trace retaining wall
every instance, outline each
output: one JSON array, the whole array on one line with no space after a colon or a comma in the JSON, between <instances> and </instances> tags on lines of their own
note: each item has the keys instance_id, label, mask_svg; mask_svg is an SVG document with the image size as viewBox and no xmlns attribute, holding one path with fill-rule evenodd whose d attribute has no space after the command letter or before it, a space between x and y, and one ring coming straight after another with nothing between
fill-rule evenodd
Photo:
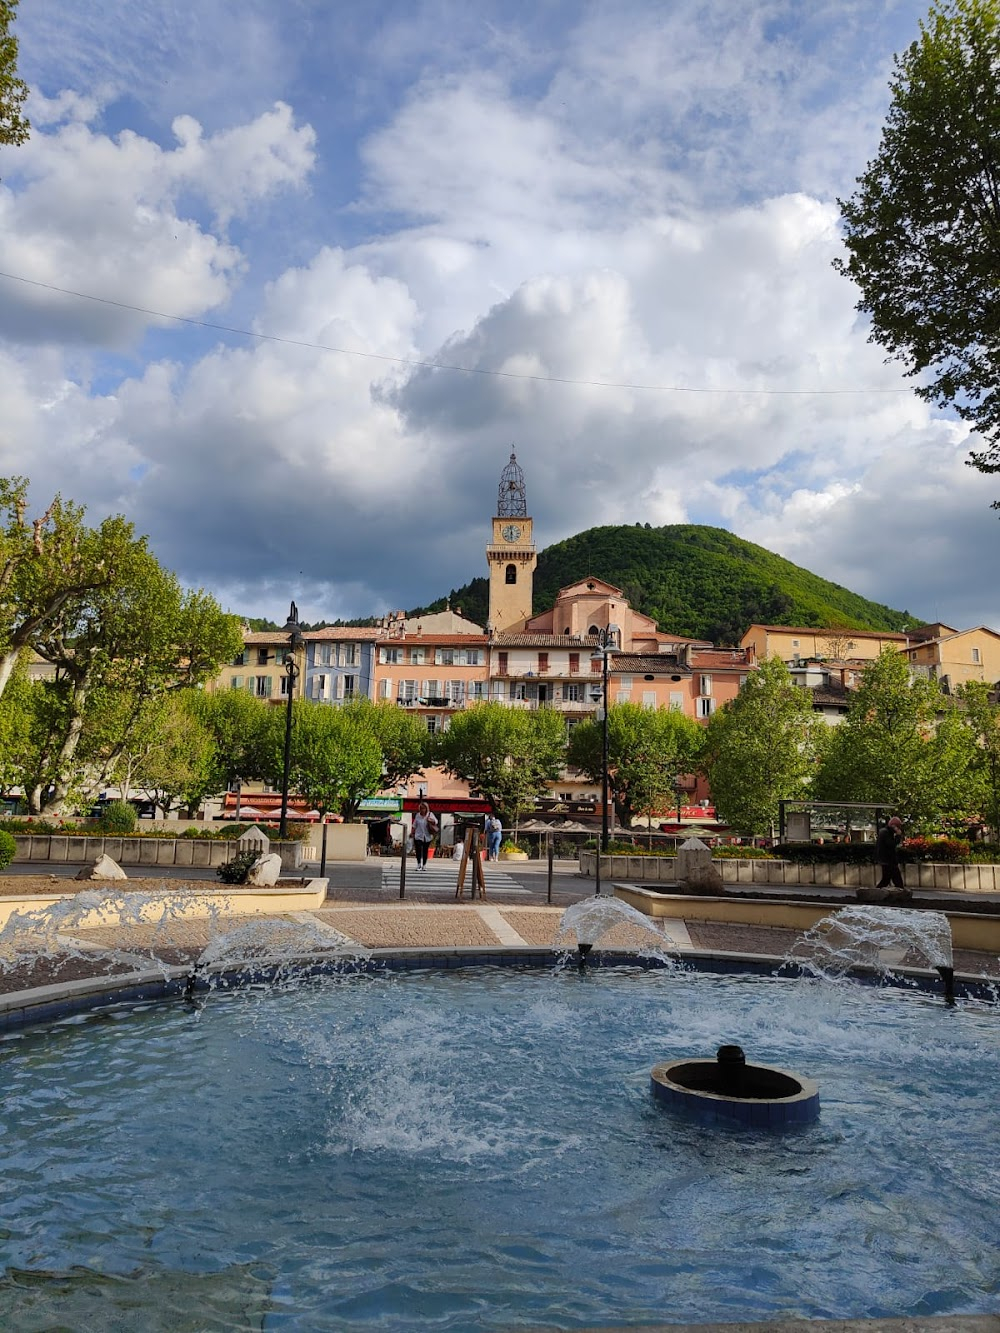
<instances>
[{"instance_id":1,"label":"retaining wall","mask_svg":"<svg viewBox=\"0 0 1000 1333\"><path fill-rule=\"evenodd\" d=\"M231 860L240 849L235 840L207 840L179 838L138 838L134 837L45 835L15 835L16 849L13 862L88 864L105 853L121 866L165 866L214 868ZM271 842L268 850L281 854L282 868L297 869L302 865L302 844L298 842Z\"/></svg>"},{"instance_id":2,"label":"retaining wall","mask_svg":"<svg viewBox=\"0 0 1000 1333\"><path fill-rule=\"evenodd\" d=\"M711 861L727 884L751 885L859 887L873 885L877 878L875 865L850 863L804 864L787 861L752 859L742 860L724 858ZM967 892L1000 892L1000 864L960 865L922 862L904 864L903 873L907 888ZM619 855L601 857L601 879L624 879L630 881L676 883L676 863L674 858ZM595 872L596 852L580 852L580 872L591 878Z\"/></svg>"}]
</instances>

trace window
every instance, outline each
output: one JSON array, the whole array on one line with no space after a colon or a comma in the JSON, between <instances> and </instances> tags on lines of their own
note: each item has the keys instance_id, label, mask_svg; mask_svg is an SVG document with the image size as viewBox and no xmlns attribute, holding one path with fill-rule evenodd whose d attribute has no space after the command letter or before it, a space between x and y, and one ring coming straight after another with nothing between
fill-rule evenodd
<instances>
[{"instance_id":1,"label":"window","mask_svg":"<svg viewBox=\"0 0 1000 1333\"><path fill-rule=\"evenodd\" d=\"M257 665L266 665L268 661L268 651L266 647L257 649Z\"/></svg>"},{"instance_id":2,"label":"window","mask_svg":"<svg viewBox=\"0 0 1000 1333\"><path fill-rule=\"evenodd\" d=\"M244 677L241 675L235 675L231 678L230 687L235 689L242 688L244 684Z\"/></svg>"},{"instance_id":3,"label":"window","mask_svg":"<svg viewBox=\"0 0 1000 1333\"><path fill-rule=\"evenodd\" d=\"M598 637L600 632L599 627L595 625L591 625L587 630L588 635L594 637Z\"/></svg>"},{"instance_id":4,"label":"window","mask_svg":"<svg viewBox=\"0 0 1000 1333\"><path fill-rule=\"evenodd\" d=\"M563 700L566 702L580 702L582 686L575 683L565 683L563 686Z\"/></svg>"},{"instance_id":5,"label":"window","mask_svg":"<svg viewBox=\"0 0 1000 1333\"><path fill-rule=\"evenodd\" d=\"M669 697L669 707L670 711L677 711L682 712L684 705L684 697L682 692L678 691L671 691Z\"/></svg>"},{"instance_id":6,"label":"window","mask_svg":"<svg viewBox=\"0 0 1000 1333\"><path fill-rule=\"evenodd\" d=\"M414 680L404 680L399 682L397 697L406 703L411 704L415 702L417 698L417 687L418 683Z\"/></svg>"},{"instance_id":7,"label":"window","mask_svg":"<svg viewBox=\"0 0 1000 1333\"><path fill-rule=\"evenodd\" d=\"M358 645L353 643L339 644L338 653L338 664L344 666L355 666L359 664L359 656L360 650Z\"/></svg>"},{"instance_id":8,"label":"window","mask_svg":"<svg viewBox=\"0 0 1000 1333\"><path fill-rule=\"evenodd\" d=\"M568 669L571 674L580 672L580 653L569 653L569 664Z\"/></svg>"},{"instance_id":9,"label":"window","mask_svg":"<svg viewBox=\"0 0 1000 1333\"><path fill-rule=\"evenodd\" d=\"M258 697L270 697L272 686L271 676L262 676L252 677L248 677L248 688Z\"/></svg>"},{"instance_id":10,"label":"window","mask_svg":"<svg viewBox=\"0 0 1000 1333\"><path fill-rule=\"evenodd\" d=\"M378 698L385 700L391 698L391 681L384 679L379 682L378 689Z\"/></svg>"},{"instance_id":11,"label":"window","mask_svg":"<svg viewBox=\"0 0 1000 1333\"><path fill-rule=\"evenodd\" d=\"M452 665L457 664L461 656L461 650L439 648L435 650L435 664L440 665Z\"/></svg>"},{"instance_id":12,"label":"window","mask_svg":"<svg viewBox=\"0 0 1000 1333\"><path fill-rule=\"evenodd\" d=\"M621 675L618 679L620 691L631 691L633 682L631 675Z\"/></svg>"},{"instance_id":13,"label":"window","mask_svg":"<svg viewBox=\"0 0 1000 1333\"><path fill-rule=\"evenodd\" d=\"M800 645L800 641L797 639L792 639L792 645L793 649L799 649Z\"/></svg>"},{"instance_id":14,"label":"window","mask_svg":"<svg viewBox=\"0 0 1000 1333\"><path fill-rule=\"evenodd\" d=\"M981 663L981 657L979 648L973 647L971 651L971 657L972 663L977 665Z\"/></svg>"},{"instance_id":15,"label":"window","mask_svg":"<svg viewBox=\"0 0 1000 1333\"><path fill-rule=\"evenodd\" d=\"M355 694L356 677L352 675L345 675L343 678L343 697L347 699L353 698Z\"/></svg>"},{"instance_id":16,"label":"window","mask_svg":"<svg viewBox=\"0 0 1000 1333\"><path fill-rule=\"evenodd\" d=\"M325 697L326 689L326 682L327 678L325 674L320 674L314 678L315 690L315 697L321 699Z\"/></svg>"},{"instance_id":17,"label":"window","mask_svg":"<svg viewBox=\"0 0 1000 1333\"><path fill-rule=\"evenodd\" d=\"M481 681L474 681L469 683L469 697L475 701L479 701L486 697L488 683Z\"/></svg>"},{"instance_id":18,"label":"window","mask_svg":"<svg viewBox=\"0 0 1000 1333\"><path fill-rule=\"evenodd\" d=\"M704 718L710 717L714 713L715 702L713 698L709 697L703 697L698 699L698 716Z\"/></svg>"},{"instance_id":19,"label":"window","mask_svg":"<svg viewBox=\"0 0 1000 1333\"><path fill-rule=\"evenodd\" d=\"M508 585L514 585L517 581L517 572L515 564L507 564L505 572L505 583Z\"/></svg>"},{"instance_id":20,"label":"window","mask_svg":"<svg viewBox=\"0 0 1000 1333\"><path fill-rule=\"evenodd\" d=\"M513 700L526 700L526 686L522 683L512 681L510 685L510 698Z\"/></svg>"},{"instance_id":21,"label":"window","mask_svg":"<svg viewBox=\"0 0 1000 1333\"><path fill-rule=\"evenodd\" d=\"M538 672L540 675L548 672L549 668L549 653L538 652Z\"/></svg>"},{"instance_id":22,"label":"window","mask_svg":"<svg viewBox=\"0 0 1000 1333\"><path fill-rule=\"evenodd\" d=\"M332 645L327 643L317 645L317 664L325 666L331 665L332 655Z\"/></svg>"},{"instance_id":23,"label":"window","mask_svg":"<svg viewBox=\"0 0 1000 1333\"><path fill-rule=\"evenodd\" d=\"M657 701L656 690L651 691L643 691L642 696L642 707L645 709L654 710L657 706Z\"/></svg>"},{"instance_id":24,"label":"window","mask_svg":"<svg viewBox=\"0 0 1000 1333\"><path fill-rule=\"evenodd\" d=\"M414 647L410 649L409 661L413 665L423 665L425 661L425 649L422 647Z\"/></svg>"},{"instance_id":25,"label":"window","mask_svg":"<svg viewBox=\"0 0 1000 1333\"><path fill-rule=\"evenodd\" d=\"M712 693L712 677L709 675L701 675L699 693L703 696L710 696Z\"/></svg>"},{"instance_id":26,"label":"window","mask_svg":"<svg viewBox=\"0 0 1000 1333\"><path fill-rule=\"evenodd\" d=\"M235 656L232 663L233 666L242 666L246 664L247 656L246 650Z\"/></svg>"},{"instance_id":27,"label":"window","mask_svg":"<svg viewBox=\"0 0 1000 1333\"><path fill-rule=\"evenodd\" d=\"M290 682L288 676L283 674L279 679L280 689L280 695L287 697L289 693Z\"/></svg>"},{"instance_id":28,"label":"window","mask_svg":"<svg viewBox=\"0 0 1000 1333\"><path fill-rule=\"evenodd\" d=\"M433 734L438 730L440 719L436 716L430 715L425 718L426 727L429 734Z\"/></svg>"},{"instance_id":29,"label":"window","mask_svg":"<svg viewBox=\"0 0 1000 1333\"><path fill-rule=\"evenodd\" d=\"M500 651L498 654L498 674L503 675L508 675L508 653L504 651Z\"/></svg>"},{"instance_id":30,"label":"window","mask_svg":"<svg viewBox=\"0 0 1000 1333\"><path fill-rule=\"evenodd\" d=\"M401 664L403 660L403 650L399 648L380 647L379 652L379 662L385 664Z\"/></svg>"}]
</instances>

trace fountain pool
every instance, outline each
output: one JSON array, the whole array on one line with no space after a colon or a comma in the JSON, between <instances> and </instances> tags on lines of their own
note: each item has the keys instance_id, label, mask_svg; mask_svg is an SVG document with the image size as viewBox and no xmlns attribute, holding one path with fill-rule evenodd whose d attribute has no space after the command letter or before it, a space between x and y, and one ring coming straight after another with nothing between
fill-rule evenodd
<instances>
[{"instance_id":1,"label":"fountain pool","mask_svg":"<svg viewBox=\"0 0 1000 1333\"><path fill-rule=\"evenodd\" d=\"M980 1313L1000 1309L996 1211L1000 1190L1000 1129L995 1114L1000 1042L997 1009L856 984L621 969L536 971L485 969L321 978L291 987L210 993L201 1008L178 1003L102 1012L15 1034L0 1043L3 1100L0 1169L0 1327L111 1327L119 1307L145 1330L584 1327L594 1325ZM753 1059L791 1066L822 1084L821 1120L776 1138L764 1131L713 1131L671 1116L650 1097L649 1068L659 1060L712 1053L723 1042L739 1042Z\"/></svg>"}]
</instances>

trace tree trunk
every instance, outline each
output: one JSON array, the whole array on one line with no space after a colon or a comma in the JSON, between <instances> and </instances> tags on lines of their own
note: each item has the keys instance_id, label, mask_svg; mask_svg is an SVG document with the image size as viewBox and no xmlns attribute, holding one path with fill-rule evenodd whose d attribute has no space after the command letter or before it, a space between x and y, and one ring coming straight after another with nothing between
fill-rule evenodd
<instances>
[{"instance_id":1,"label":"tree trunk","mask_svg":"<svg viewBox=\"0 0 1000 1333\"><path fill-rule=\"evenodd\" d=\"M83 727L83 714L88 691L85 683L74 687L71 697L72 705L72 713L67 731L60 749L55 768L55 776L52 793L42 798L40 812L48 812L62 815L71 784L69 776Z\"/></svg>"}]
</instances>

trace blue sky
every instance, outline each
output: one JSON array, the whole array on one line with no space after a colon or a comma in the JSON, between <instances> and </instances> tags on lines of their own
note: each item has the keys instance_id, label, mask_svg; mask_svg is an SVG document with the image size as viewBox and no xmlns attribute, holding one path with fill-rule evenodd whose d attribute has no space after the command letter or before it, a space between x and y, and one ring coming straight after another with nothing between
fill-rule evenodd
<instances>
[{"instance_id":1,"label":"blue sky","mask_svg":"<svg viewBox=\"0 0 1000 1333\"><path fill-rule=\"evenodd\" d=\"M308 620L415 606L481 573L498 480L512 444L523 466L539 546L601 523L701 521L725 527L876 600L954 625L999 624L997 483L965 466L966 428L917 401L856 318L852 287L830 267L839 250L837 205L877 147L893 53L913 39L926 5L908 0L676 0L530 4L233 0L22 0L17 26L34 130L27 147L0 150L0 271L0 308L0 468L29 476L39 509L56 488L86 504L92 519L123 511L186 583L210 588L228 608L283 619L292 596ZM202 326L221 325L269 336L256 339Z\"/></svg>"}]
</instances>

